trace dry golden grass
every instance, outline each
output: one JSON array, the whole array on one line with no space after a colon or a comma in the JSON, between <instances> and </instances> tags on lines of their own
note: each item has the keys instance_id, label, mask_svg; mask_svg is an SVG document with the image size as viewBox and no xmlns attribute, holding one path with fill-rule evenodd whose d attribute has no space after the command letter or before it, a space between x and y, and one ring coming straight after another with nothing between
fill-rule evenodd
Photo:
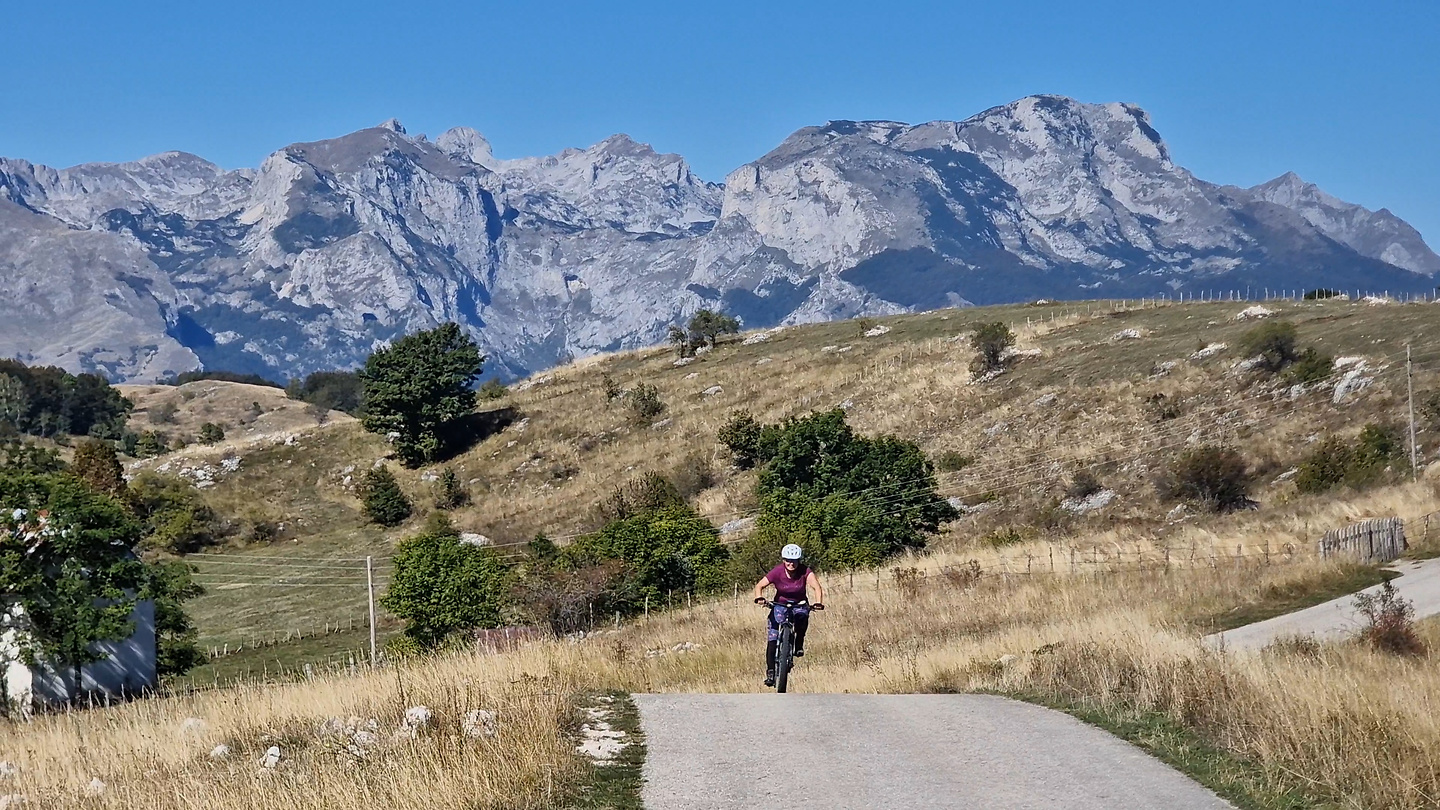
<instances>
[{"instance_id":1,"label":"dry golden grass","mask_svg":"<svg viewBox=\"0 0 1440 810\"><path fill-rule=\"evenodd\" d=\"M0 756L18 767L18 777L0 789L27 797L29 807L102 808L376 808L551 808L557 790L573 779L579 765L563 730L569 723L574 681L555 673L540 679L528 678L542 649L513 656L489 657L461 656L351 677L323 677L301 684L244 687L42 718L29 725L0 725ZM340 739L321 735L318 726L329 718L377 718L379 741L363 759L346 752ZM434 712L431 729L413 740L392 740L407 707L424 704ZM469 738L461 731L464 716L477 708L495 713L498 733L492 738ZM271 745L279 746L283 759L272 771L259 764ZM215 761L209 754L220 743L232 748L229 756ZM106 785L101 796L88 795L92 778Z\"/></svg>"},{"instance_id":2,"label":"dry golden grass","mask_svg":"<svg viewBox=\"0 0 1440 810\"><path fill-rule=\"evenodd\" d=\"M136 405L128 421L128 429L137 432L153 430L166 434L171 440L182 439L188 444L196 445L202 424L213 423L225 429L225 441L207 447L186 448L193 454L200 456L240 451L295 433L309 432L317 426L316 417L310 414L306 403L289 399L283 390L274 387L218 381L202 380L179 386L145 385L117 385L121 394ZM353 418L337 410L326 413L326 424L342 425L355 423ZM173 415L167 420L159 420L162 406L174 407Z\"/></svg>"}]
</instances>

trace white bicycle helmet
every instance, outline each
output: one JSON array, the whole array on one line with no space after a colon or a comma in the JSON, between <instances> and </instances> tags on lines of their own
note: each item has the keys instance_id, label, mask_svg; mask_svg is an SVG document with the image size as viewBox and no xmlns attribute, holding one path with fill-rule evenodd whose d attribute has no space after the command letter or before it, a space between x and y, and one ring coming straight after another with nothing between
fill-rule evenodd
<instances>
[{"instance_id":1,"label":"white bicycle helmet","mask_svg":"<svg viewBox=\"0 0 1440 810\"><path fill-rule=\"evenodd\" d=\"M784 546L781 552L781 556L782 560L793 561L800 561L803 557L803 553L802 549L799 545L791 543Z\"/></svg>"}]
</instances>

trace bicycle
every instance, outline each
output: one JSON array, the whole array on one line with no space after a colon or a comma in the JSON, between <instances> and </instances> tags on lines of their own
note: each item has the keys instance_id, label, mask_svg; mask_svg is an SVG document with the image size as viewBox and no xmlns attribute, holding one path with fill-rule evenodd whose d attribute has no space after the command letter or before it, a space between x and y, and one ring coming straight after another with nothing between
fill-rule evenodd
<instances>
[{"instance_id":1,"label":"bicycle","mask_svg":"<svg viewBox=\"0 0 1440 810\"><path fill-rule=\"evenodd\" d=\"M824 611L824 604L809 605L805 601L790 603L779 603L762 598L755 600L772 611L777 607L783 608L781 620L779 624L775 665L776 687L777 693L786 693L788 683L788 676L793 665L794 639L795 628L790 616L794 608L808 606L815 611Z\"/></svg>"}]
</instances>

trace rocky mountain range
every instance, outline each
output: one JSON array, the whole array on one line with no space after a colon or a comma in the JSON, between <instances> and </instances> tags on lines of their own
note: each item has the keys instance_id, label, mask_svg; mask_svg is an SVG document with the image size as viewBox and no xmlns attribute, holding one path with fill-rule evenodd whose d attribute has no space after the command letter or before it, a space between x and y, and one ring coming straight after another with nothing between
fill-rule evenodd
<instances>
[{"instance_id":1,"label":"rocky mountain range","mask_svg":"<svg viewBox=\"0 0 1440 810\"><path fill-rule=\"evenodd\" d=\"M1415 230L1391 213L1345 203L1290 174L1250 189L1206 183L1176 164L1144 111L1129 104L1086 104L1056 96L1034 96L955 122L836 121L799 130L768 154L712 184L696 177L684 161L618 134L591 147L538 158L499 160L479 132L457 127L431 140L392 121L331 140L291 145L270 155L259 168L226 171L194 155L171 152L124 164L88 164L61 170L0 158L0 355L142 382L201 367L287 378L318 370L354 367L385 340L451 319L467 327L492 359L488 370L512 378L584 355L659 342L667 327L703 307L725 309L749 327L1005 301L1135 296L1254 286L1414 291L1434 289L1440 260Z\"/></svg>"}]
</instances>

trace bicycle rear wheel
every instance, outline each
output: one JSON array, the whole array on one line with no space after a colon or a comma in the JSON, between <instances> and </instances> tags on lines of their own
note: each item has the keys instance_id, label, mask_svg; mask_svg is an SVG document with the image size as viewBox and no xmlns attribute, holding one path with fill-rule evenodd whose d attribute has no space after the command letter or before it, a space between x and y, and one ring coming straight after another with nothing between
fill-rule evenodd
<instances>
[{"instance_id":1,"label":"bicycle rear wheel","mask_svg":"<svg viewBox=\"0 0 1440 810\"><path fill-rule=\"evenodd\" d=\"M787 692L788 678L793 662L794 636L794 626L787 620L780 627L777 647L776 666L776 687L778 694Z\"/></svg>"}]
</instances>

